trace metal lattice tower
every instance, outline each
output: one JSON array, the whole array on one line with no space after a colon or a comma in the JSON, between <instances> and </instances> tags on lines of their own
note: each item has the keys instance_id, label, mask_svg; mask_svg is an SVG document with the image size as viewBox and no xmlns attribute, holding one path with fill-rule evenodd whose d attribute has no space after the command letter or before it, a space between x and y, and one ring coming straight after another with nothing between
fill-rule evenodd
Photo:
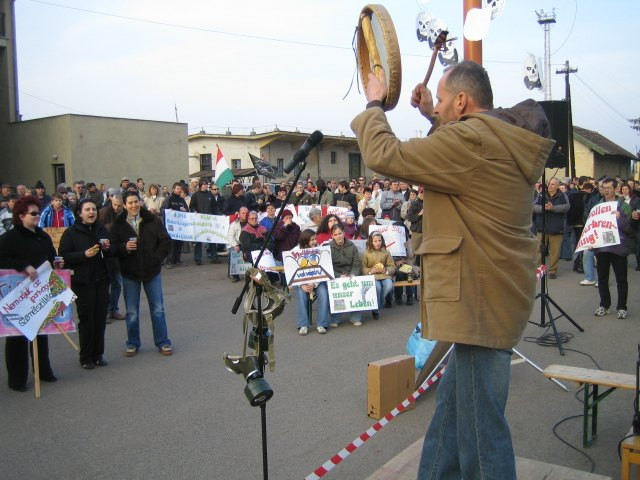
<instances>
[{"instance_id":1,"label":"metal lattice tower","mask_svg":"<svg viewBox=\"0 0 640 480\"><path fill-rule=\"evenodd\" d=\"M544 96L545 100L551 100L551 77L550 30L552 25L556 23L555 10L548 14L542 10L535 12L538 18L538 23L543 27L545 34L545 56L544 79L545 83L544 88Z\"/></svg>"}]
</instances>

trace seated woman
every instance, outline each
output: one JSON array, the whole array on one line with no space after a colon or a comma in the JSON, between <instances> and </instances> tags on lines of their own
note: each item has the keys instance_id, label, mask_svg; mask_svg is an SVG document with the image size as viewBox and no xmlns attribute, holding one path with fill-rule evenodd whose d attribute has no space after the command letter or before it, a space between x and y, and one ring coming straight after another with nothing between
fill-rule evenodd
<instances>
[{"instance_id":1,"label":"seated woman","mask_svg":"<svg viewBox=\"0 0 640 480\"><path fill-rule=\"evenodd\" d=\"M386 249L384 239L381 233L373 231L367 240L366 250L362 256L362 275L374 275L378 300L378 309L382 306L386 297L391 291L393 287L393 282L392 277L396 271L395 264L391 255ZM379 311L375 310L371 313L374 319L379 319Z\"/></svg>"},{"instance_id":2,"label":"seated woman","mask_svg":"<svg viewBox=\"0 0 640 480\"><path fill-rule=\"evenodd\" d=\"M408 255L412 255L412 252L407 252L408 256L400 257L396 256L393 257L396 267L395 281L404 281L409 279L409 274L413 275L413 265L412 258ZM406 304L410 306L414 304L414 300L417 296L417 286L408 286L404 287L394 287L395 304L399 305L403 303L403 288L406 293ZM405 230L405 237L407 241L409 237L408 230L403 222L396 222L395 225L404 226ZM386 306L387 308L391 307L391 299L389 295L386 299Z\"/></svg>"},{"instance_id":3,"label":"seated woman","mask_svg":"<svg viewBox=\"0 0 640 480\"><path fill-rule=\"evenodd\" d=\"M317 311L317 332L321 334L325 334L329 325L329 305L327 285L325 282L297 285L293 287L297 302L297 327L300 335L307 335L310 324L309 319L312 307L309 303L309 297L313 294L316 298L315 302L318 306ZM317 246L316 235L311 229L306 229L301 233L299 245L296 249L312 248Z\"/></svg>"},{"instance_id":4,"label":"seated woman","mask_svg":"<svg viewBox=\"0 0 640 480\"><path fill-rule=\"evenodd\" d=\"M337 216L333 214L329 214L323 218L321 223L317 230L316 237L318 245L322 245L332 240L331 228L335 225L340 225L343 229L343 225L341 221Z\"/></svg>"},{"instance_id":5,"label":"seated woman","mask_svg":"<svg viewBox=\"0 0 640 480\"><path fill-rule=\"evenodd\" d=\"M352 240L358 237L359 229L358 225L355 221L355 215L353 211L348 211L345 216L344 230L345 234L345 238Z\"/></svg>"},{"instance_id":6,"label":"seated woman","mask_svg":"<svg viewBox=\"0 0 640 480\"><path fill-rule=\"evenodd\" d=\"M332 226L332 241L328 244L331 248L332 261L335 278L357 276L361 273L361 266L360 255L354 243L349 240L345 239L343 227L339 223ZM350 313L350 320L354 326L362 326L361 320L362 316L360 311L355 311ZM330 316L330 326L334 328L338 327L340 314L337 313Z\"/></svg>"},{"instance_id":7,"label":"seated woman","mask_svg":"<svg viewBox=\"0 0 640 480\"><path fill-rule=\"evenodd\" d=\"M247 223L242 229L239 238L239 244L245 261L253 262L253 260L251 252L261 250L265 239L268 234L266 228L258 223L258 213L255 211L250 211L247 218ZM278 274L273 272L268 272L269 279L272 283L278 280ZM271 238L266 246L273 253L273 238Z\"/></svg>"},{"instance_id":8,"label":"seated woman","mask_svg":"<svg viewBox=\"0 0 640 480\"><path fill-rule=\"evenodd\" d=\"M376 219L371 217L367 217L364 221L360 228L359 233L359 238L364 240L368 239L369 233L369 227L372 225L378 225L378 223Z\"/></svg>"}]
</instances>

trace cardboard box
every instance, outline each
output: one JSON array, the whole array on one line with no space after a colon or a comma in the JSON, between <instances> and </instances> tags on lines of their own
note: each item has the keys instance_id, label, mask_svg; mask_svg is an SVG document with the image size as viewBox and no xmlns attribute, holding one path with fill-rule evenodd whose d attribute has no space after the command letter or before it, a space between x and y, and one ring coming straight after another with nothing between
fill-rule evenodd
<instances>
[{"instance_id":1,"label":"cardboard box","mask_svg":"<svg viewBox=\"0 0 640 480\"><path fill-rule=\"evenodd\" d=\"M415 384L415 361L413 356L405 355L401 355L369 363L368 368L368 416L377 419L382 418L400 403L413 393ZM415 403L412 403L407 409L415 408Z\"/></svg>"}]
</instances>

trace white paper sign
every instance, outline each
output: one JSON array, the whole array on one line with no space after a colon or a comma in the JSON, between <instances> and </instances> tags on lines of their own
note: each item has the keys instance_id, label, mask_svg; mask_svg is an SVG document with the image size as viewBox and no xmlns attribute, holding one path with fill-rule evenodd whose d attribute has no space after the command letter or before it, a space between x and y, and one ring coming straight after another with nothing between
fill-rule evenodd
<instances>
[{"instance_id":1,"label":"white paper sign","mask_svg":"<svg viewBox=\"0 0 640 480\"><path fill-rule=\"evenodd\" d=\"M288 286L301 285L301 284L325 282L334 278L334 273L331 255L331 248L327 246L320 246L318 247L303 249L295 248L290 251L283 252L284 271Z\"/></svg>"},{"instance_id":2,"label":"white paper sign","mask_svg":"<svg viewBox=\"0 0 640 480\"><path fill-rule=\"evenodd\" d=\"M319 208L318 206L310 205L297 205L297 218L293 220L302 228L313 223L309 217L309 213L312 208Z\"/></svg>"},{"instance_id":3,"label":"white paper sign","mask_svg":"<svg viewBox=\"0 0 640 480\"><path fill-rule=\"evenodd\" d=\"M617 201L612 201L598 204L592 208L585 223L583 231L579 240L575 251L576 253L587 249L598 248L620 244L620 237L618 229L617 219L615 213L617 210Z\"/></svg>"},{"instance_id":4,"label":"white paper sign","mask_svg":"<svg viewBox=\"0 0 640 480\"><path fill-rule=\"evenodd\" d=\"M275 259L271 251L267 249L265 249L263 254L257 267L262 270L269 271L273 271L270 267L276 267ZM252 261L254 264L260 252L259 250L255 250L251 252Z\"/></svg>"},{"instance_id":5,"label":"white paper sign","mask_svg":"<svg viewBox=\"0 0 640 480\"><path fill-rule=\"evenodd\" d=\"M336 314L355 311L376 310L378 307L375 278L372 274L367 276L341 277L327 282L330 306L330 310L332 314Z\"/></svg>"},{"instance_id":6,"label":"white paper sign","mask_svg":"<svg viewBox=\"0 0 640 480\"><path fill-rule=\"evenodd\" d=\"M488 33L490 25L492 13L491 8L473 8L467 12L466 18L464 23L463 32L465 38L470 41L478 41L484 39Z\"/></svg>"},{"instance_id":7,"label":"white paper sign","mask_svg":"<svg viewBox=\"0 0 640 480\"><path fill-rule=\"evenodd\" d=\"M392 256L403 257L407 255L405 243L406 239L405 229L403 226L395 225L370 225L369 230L369 236L372 232L377 231L381 233L384 239L386 246L386 248Z\"/></svg>"},{"instance_id":8,"label":"white paper sign","mask_svg":"<svg viewBox=\"0 0 640 480\"><path fill-rule=\"evenodd\" d=\"M357 249L359 254L361 255L365 252L367 240L361 239L351 239L350 241L355 245Z\"/></svg>"},{"instance_id":9,"label":"white paper sign","mask_svg":"<svg viewBox=\"0 0 640 480\"><path fill-rule=\"evenodd\" d=\"M165 227L170 237L175 240L202 242L206 243L227 244L227 234L229 227L229 218L225 216L219 216L188 212L183 212L167 209L165 212Z\"/></svg>"},{"instance_id":10,"label":"white paper sign","mask_svg":"<svg viewBox=\"0 0 640 480\"><path fill-rule=\"evenodd\" d=\"M244 275L248 269L252 267L252 263L244 261L242 252L236 252L232 248L229 253L230 263L229 267L229 271L230 275Z\"/></svg>"},{"instance_id":11,"label":"white paper sign","mask_svg":"<svg viewBox=\"0 0 640 480\"><path fill-rule=\"evenodd\" d=\"M53 271L49 262L45 262L37 269L38 275L33 282L28 277L17 285L13 290L0 300L0 314L7 319L25 336L31 341L36 337L43 323L48 319L52 319L59 315L62 309L70 305L76 298L74 294L60 277Z\"/></svg>"},{"instance_id":12,"label":"white paper sign","mask_svg":"<svg viewBox=\"0 0 640 480\"><path fill-rule=\"evenodd\" d=\"M331 214L336 215L344 224L345 220L346 214L349 210L348 208L333 206L328 206L327 209L327 215Z\"/></svg>"}]
</instances>

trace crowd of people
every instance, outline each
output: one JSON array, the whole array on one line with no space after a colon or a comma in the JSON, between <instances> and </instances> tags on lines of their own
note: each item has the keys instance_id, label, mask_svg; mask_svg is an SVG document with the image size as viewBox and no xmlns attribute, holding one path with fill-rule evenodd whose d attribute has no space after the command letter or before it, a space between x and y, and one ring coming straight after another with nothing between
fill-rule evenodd
<instances>
[{"instance_id":1,"label":"crowd of people","mask_svg":"<svg viewBox=\"0 0 640 480\"><path fill-rule=\"evenodd\" d=\"M147 186L141 177L134 182L125 177L117 188L76 181L71 188L61 183L50 196L41 181L32 188L3 184L0 193L0 246L0 267L17 269L31 275L44 261L74 269L71 287L76 294L80 345L79 361L84 370L108 364L103 357L105 325L115 320L127 320L126 356L135 356L141 346L139 313L140 291L143 287L148 297L155 346L164 356L173 354L164 312L161 270L185 265L182 254L193 250L194 265L203 265L203 248L210 263L216 263L231 250L241 252L245 261L252 261L251 252L259 249L275 222L277 209L285 209L267 246L280 266L283 252L322 245L330 245L335 276L374 275L379 308L369 312L372 319L379 319L381 309L403 304L412 305L417 297L417 286L394 287L393 283L419 276L419 260L412 254L422 241L424 188L375 175L369 181L363 176L347 181L306 180L295 185L285 182L275 185L260 182L256 176L248 186L235 179L223 188L207 179L175 182L171 188L155 184ZM614 271L618 293L616 309L618 318L627 318L627 254L636 256L636 270L640 270L638 231L640 199L638 184L630 179L581 177L572 179L552 178L544 188L540 182L536 186L532 231L548 243L547 260L549 279L557 278L559 260L572 260L574 271L586 274L580 285L597 285L601 300L595 314L601 316L610 313L611 301L608 284L610 265ZM231 216L227 245L194 243L172 240L163 225L164 209ZM616 200L619 206L620 245L573 254L590 209L601 202ZM331 314L326 282L293 286L297 316L296 326L300 335L308 335L314 306L316 331L323 334L340 324L340 315ZM27 345L25 337L8 337L6 357L10 388L20 391L26 389ZM404 227L408 255L394 258L386 248L384 237L369 227L384 223ZM46 335L39 343L41 363L40 372L43 381L56 381L48 360ZM288 205L310 205L308 225L299 225L293 221L295 215L284 202L291 189ZM66 227L57 253L41 227ZM342 218L332 213L322 215L325 206L343 206L347 212ZM348 319L354 326L361 326L363 312L351 312ZM358 250L352 240L367 241L363 252ZM123 292L126 314L119 312L119 298ZM284 275L271 274L271 280L285 284ZM239 275L228 275L233 282L240 280ZM34 244L39 237L47 242ZM62 259L54 263L58 254Z\"/></svg>"}]
</instances>

